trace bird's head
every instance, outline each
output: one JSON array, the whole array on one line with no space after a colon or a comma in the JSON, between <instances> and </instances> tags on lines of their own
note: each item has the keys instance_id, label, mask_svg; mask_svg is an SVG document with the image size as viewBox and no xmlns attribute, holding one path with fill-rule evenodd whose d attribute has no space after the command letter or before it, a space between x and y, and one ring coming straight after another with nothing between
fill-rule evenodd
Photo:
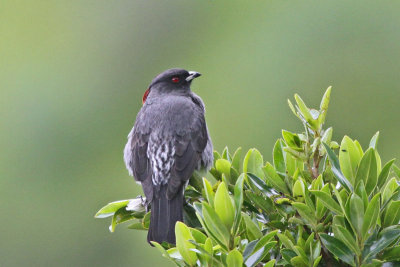
<instances>
[{"instance_id":1,"label":"bird's head","mask_svg":"<svg viewBox=\"0 0 400 267\"><path fill-rule=\"evenodd\" d=\"M163 93L182 92L182 93L190 91L190 85L193 79L194 79L202 75L197 72L193 71L189 71L182 69L177 68L173 68L165 71L156 76L151 83L149 87L146 91L143 97L143 104L144 104L150 92L153 91L163 94Z\"/></svg>"}]
</instances>

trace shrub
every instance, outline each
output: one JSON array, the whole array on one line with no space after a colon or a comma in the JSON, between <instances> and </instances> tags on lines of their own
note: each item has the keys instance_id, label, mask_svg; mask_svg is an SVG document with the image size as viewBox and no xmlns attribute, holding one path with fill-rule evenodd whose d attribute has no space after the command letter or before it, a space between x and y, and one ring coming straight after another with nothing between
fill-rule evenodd
<instances>
[{"instance_id":1,"label":"shrub","mask_svg":"<svg viewBox=\"0 0 400 267\"><path fill-rule=\"evenodd\" d=\"M299 96L295 95L296 106L288 100L289 107L304 126L304 132L298 133L282 130L282 138L277 140L273 149L273 162L264 163L263 157L257 149L250 149L241 160L241 147L231 154L227 147L221 154L214 152L214 164L209 173L214 177L209 180L195 172L185 192L184 223L178 222L176 226L176 245L152 243L163 255L179 266L312 266L380 266L385 262L400 262L400 191L398 181L400 170L394 164L394 159L382 165L377 148L379 132L373 136L368 146L363 149L358 141L345 136L340 145L332 139L332 128L323 128L328 108L331 88L327 88L318 110L308 108ZM131 229L147 230L149 224L150 212L146 212L141 198L110 203L97 213L96 217L112 217L110 231L114 231L116 225L128 221Z\"/></svg>"}]
</instances>

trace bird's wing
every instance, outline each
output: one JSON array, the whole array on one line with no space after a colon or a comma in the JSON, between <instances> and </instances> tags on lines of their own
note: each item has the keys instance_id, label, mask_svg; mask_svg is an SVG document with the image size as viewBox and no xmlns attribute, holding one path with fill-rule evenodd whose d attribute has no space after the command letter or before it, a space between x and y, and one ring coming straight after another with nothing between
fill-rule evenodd
<instances>
[{"instance_id":1,"label":"bird's wing","mask_svg":"<svg viewBox=\"0 0 400 267\"><path fill-rule=\"evenodd\" d=\"M128 141L125 147L124 154L125 163L131 175L133 175L136 181L140 182L142 186L147 199L147 201L151 201L153 194L152 182L151 175L152 175L151 166L150 162L147 156L147 150L150 133L147 127L141 127L141 121L140 117L139 115L134 127L131 132L128 136Z\"/></svg>"},{"instance_id":2,"label":"bird's wing","mask_svg":"<svg viewBox=\"0 0 400 267\"><path fill-rule=\"evenodd\" d=\"M180 129L176 132L174 139L174 147L175 151L174 160L175 163L172 168L171 173L171 177L168 183L167 197L170 199L174 197L181 187L183 185L188 181L201 159L201 155L206 146L208 139L207 129L203 112L197 112L198 116L194 116L191 124L187 126L185 132Z\"/></svg>"}]
</instances>

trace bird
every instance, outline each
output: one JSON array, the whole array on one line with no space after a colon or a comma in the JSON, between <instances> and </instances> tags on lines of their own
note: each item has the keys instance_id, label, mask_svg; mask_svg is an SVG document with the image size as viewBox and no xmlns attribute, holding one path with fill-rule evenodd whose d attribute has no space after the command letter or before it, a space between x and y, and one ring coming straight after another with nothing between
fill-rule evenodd
<instances>
[{"instance_id":1,"label":"bird","mask_svg":"<svg viewBox=\"0 0 400 267\"><path fill-rule=\"evenodd\" d=\"M201 75L200 73L179 68L173 68L162 72L154 78L142 98L142 106L136 117L134 125L128 136L128 140L124 149L124 161L129 174L134 177L137 183L141 184L145 197L146 206L150 205L150 223L147 238L148 242L154 241L159 243L166 242L173 244L176 242L175 231L175 223L183 220L184 192L190 178L195 170L209 170L213 162L213 147L205 119L205 106L201 98L193 92L190 87L193 80Z\"/></svg>"}]
</instances>

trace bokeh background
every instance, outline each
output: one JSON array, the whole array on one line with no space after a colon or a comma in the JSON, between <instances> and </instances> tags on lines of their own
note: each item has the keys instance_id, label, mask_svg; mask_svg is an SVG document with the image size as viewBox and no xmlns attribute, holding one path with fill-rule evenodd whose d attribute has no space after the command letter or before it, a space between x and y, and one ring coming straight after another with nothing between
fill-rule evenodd
<instances>
[{"instance_id":1,"label":"bokeh background","mask_svg":"<svg viewBox=\"0 0 400 267\"><path fill-rule=\"evenodd\" d=\"M329 85L333 86L327 124L334 126L334 136L338 139L347 134L367 146L369 139L378 129L382 132L379 146L383 160L400 157L400 104L400 1L251 1L169 0L113 1L101 0L79 1L27 1L1 0L0 8L0 266L171 266L157 251L146 244L144 232L132 231L121 225L112 235L108 230L109 220L93 219L95 212L107 202L135 197L142 191L127 174L122 159L122 150L141 103L143 93L154 76L167 68L180 67L200 71L204 75L193 83L193 88L206 102L209 129L216 149L221 151L226 144L232 149L241 146L245 149L256 147L270 160L272 147L282 128L293 131L301 131L301 126L288 108L286 100L298 92L310 106L318 106L323 93Z\"/></svg>"}]
</instances>

